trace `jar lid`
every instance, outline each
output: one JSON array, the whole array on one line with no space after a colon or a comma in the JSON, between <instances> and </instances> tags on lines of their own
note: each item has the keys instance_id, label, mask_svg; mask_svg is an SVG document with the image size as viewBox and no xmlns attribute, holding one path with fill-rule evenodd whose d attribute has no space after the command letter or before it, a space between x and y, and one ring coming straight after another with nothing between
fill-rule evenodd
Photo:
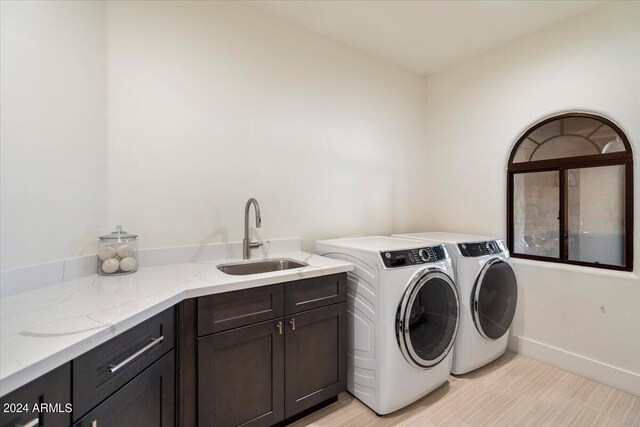
<instances>
[{"instance_id":1,"label":"jar lid","mask_svg":"<svg viewBox=\"0 0 640 427\"><path fill-rule=\"evenodd\" d=\"M114 240L119 241L123 239L135 239L139 236L132 234L131 234L123 230L121 225L118 225L115 231L109 234L99 237L100 240Z\"/></svg>"}]
</instances>

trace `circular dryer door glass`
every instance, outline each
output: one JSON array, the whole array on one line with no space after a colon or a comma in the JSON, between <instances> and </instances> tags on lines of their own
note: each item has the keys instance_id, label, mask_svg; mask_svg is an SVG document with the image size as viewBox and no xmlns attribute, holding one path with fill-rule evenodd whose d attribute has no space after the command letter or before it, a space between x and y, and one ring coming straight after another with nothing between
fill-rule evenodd
<instances>
[{"instance_id":1,"label":"circular dryer door glass","mask_svg":"<svg viewBox=\"0 0 640 427\"><path fill-rule=\"evenodd\" d=\"M452 345L457 331L458 319L458 299L454 283L444 273L431 272L422 277L407 293L403 304L402 335L405 347L403 351L411 363L423 367L431 367L440 362L448 353Z\"/></svg>"},{"instance_id":2,"label":"circular dryer door glass","mask_svg":"<svg viewBox=\"0 0 640 427\"><path fill-rule=\"evenodd\" d=\"M495 259L487 263L479 276L473 293L474 299L472 306L475 322L479 331L485 338L494 340L503 336L509 329L515 313L517 300L517 283L515 273L508 263L501 260Z\"/></svg>"}]
</instances>

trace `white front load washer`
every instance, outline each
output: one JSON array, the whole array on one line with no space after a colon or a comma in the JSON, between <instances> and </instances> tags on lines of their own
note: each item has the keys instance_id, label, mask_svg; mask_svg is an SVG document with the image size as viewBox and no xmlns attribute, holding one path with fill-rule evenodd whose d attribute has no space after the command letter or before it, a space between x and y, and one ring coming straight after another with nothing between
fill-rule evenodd
<instances>
[{"instance_id":1,"label":"white front load washer","mask_svg":"<svg viewBox=\"0 0 640 427\"><path fill-rule=\"evenodd\" d=\"M412 403L437 388L448 380L451 364L451 350L457 333L459 305L456 286L453 281L453 265L444 245L428 245L415 240L378 236L316 241L316 252L321 255L351 262L356 268L348 274L347 308L348 312L348 391L380 415L390 413Z\"/></svg>"},{"instance_id":2,"label":"white front load washer","mask_svg":"<svg viewBox=\"0 0 640 427\"><path fill-rule=\"evenodd\" d=\"M483 366L504 354L508 343L509 330L515 313L517 301L517 282L515 274L509 263L510 259L509 252L503 240L488 237L436 232L396 235L400 237L417 239L427 245L437 242L444 242L455 268L455 280L460 299L460 325L453 351L452 374L463 374Z\"/></svg>"}]
</instances>

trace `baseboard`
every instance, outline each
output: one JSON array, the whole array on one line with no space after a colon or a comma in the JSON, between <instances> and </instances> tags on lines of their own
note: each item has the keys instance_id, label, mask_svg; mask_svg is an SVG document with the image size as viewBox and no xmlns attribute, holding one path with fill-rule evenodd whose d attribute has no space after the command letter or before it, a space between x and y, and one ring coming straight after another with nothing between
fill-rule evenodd
<instances>
[{"instance_id":1,"label":"baseboard","mask_svg":"<svg viewBox=\"0 0 640 427\"><path fill-rule=\"evenodd\" d=\"M338 401L338 396L336 395L305 410L301 412L275 424L271 427L283 427L293 423L325 407Z\"/></svg>"},{"instance_id":2,"label":"baseboard","mask_svg":"<svg viewBox=\"0 0 640 427\"><path fill-rule=\"evenodd\" d=\"M532 340L514 335L510 335L508 347L509 350L553 365L579 375L636 395L640 397L640 374L626 370L545 344Z\"/></svg>"}]
</instances>

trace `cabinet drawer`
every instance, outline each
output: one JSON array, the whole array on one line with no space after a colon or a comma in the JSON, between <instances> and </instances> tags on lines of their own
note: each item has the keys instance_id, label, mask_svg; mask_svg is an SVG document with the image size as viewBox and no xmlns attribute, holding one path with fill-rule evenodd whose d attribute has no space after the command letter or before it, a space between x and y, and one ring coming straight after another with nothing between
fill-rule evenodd
<instances>
[{"instance_id":1,"label":"cabinet drawer","mask_svg":"<svg viewBox=\"0 0 640 427\"><path fill-rule=\"evenodd\" d=\"M224 293L198 298L197 312L198 320L198 337L272 319L283 316L284 308L283 284L274 285Z\"/></svg>"},{"instance_id":2,"label":"cabinet drawer","mask_svg":"<svg viewBox=\"0 0 640 427\"><path fill-rule=\"evenodd\" d=\"M66 364L38 378L1 398L0 426L4 427L24 425L34 425L38 426L45 425L49 427L68 426L71 419L71 363ZM40 414L33 410L35 404L56 405ZM13 403L21 407L8 407L9 412L5 412L5 405L12 405ZM23 404L29 406L25 413Z\"/></svg>"},{"instance_id":3,"label":"cabinet drawer","mask_svg":"<svg viewBox=\"0 0 640 427\"><path fill-rule=\"evenodd\" d=\"M167 427L175 425L175 385L174 352L172 351L153 364L81 419L75 423L73 427L109 427L132 426Z\"/></svg>"},{"instance_id":4,"label":"cabinet drawer","mask_svg":"<svg viewBox=\"0 0 640 427\"><path fill-rule=\"evenodd\" d=\"M346 274L342 273L328 276L324 276L286 283L285 286L285 314L292 314L333 304L346 301Z\"/></svg>"},{"instance_id":5,"label":"cabinet drawer","mask_svg":"<svg viewBox=\"0 0 640 427\"><path fill-rule=\"evenodd\" d=\"M73 360L73 419L76 420L128 382L167 352L174 347L174 308L172 307L123 333Z\"/></svg>"}]
</instances>

